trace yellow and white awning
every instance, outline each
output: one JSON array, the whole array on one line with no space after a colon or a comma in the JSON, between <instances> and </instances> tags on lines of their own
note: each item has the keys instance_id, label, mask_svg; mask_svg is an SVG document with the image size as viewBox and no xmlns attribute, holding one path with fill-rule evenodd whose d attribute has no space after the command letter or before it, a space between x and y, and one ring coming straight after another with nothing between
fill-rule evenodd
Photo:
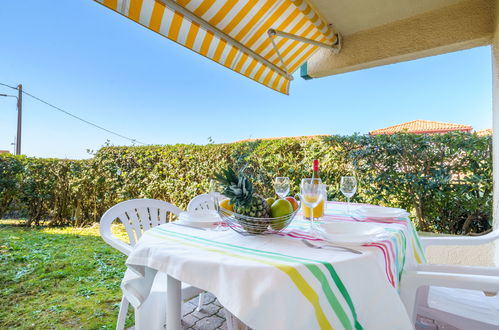
<instances>
[{"instance_id":1,"label":"yellow and white awning","mask_svg":"<svg viewBox=\"0 0 499 330\"><path fill-rule=\"evenodd\" d=\"M329 47L333 50L338 50L341 45L339 35L334 32L304 0L94 0L142 25L168 38L241 74L277 91L288 94L292 73L298 68L320 47Z\"/></svg>"}]
</instances>

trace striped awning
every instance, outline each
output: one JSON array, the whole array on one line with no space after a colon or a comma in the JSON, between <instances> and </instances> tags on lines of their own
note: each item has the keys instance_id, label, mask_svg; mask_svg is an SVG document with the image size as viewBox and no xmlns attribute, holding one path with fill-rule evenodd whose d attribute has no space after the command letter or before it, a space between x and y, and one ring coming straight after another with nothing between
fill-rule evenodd
<instances>
[{"instance_id":1,"label":"striped awning","mask_svg":"<svg viewBox=\"0 0 499 330\"><path fill-rule=\"evenodd\" d=\"M186 47L274 90L288 94L292 73L304 63L322 45L333 49L339 45L339 37L304 0L94 0L140 24Z\"/></svg>"}]
</instances>

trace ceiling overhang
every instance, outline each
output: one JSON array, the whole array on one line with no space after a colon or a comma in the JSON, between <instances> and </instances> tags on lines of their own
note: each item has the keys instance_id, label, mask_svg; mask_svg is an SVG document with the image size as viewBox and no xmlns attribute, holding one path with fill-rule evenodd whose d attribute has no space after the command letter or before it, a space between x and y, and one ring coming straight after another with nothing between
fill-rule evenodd
<instances>
[{"instance_id":1,"label":"ceiling overhang","mask_svg":"<svg viewBox=\"0 0 499 330\"><path fill-rule=\"evenodd\" d=\"M359 1L337 0L309 0L310 3L326 21L334 21L336 30L344 37L341 53L337 54L319 49L302 68L302 77L307 79L321 77L431 56L490 44L494 33L495 7L495 0L468 0L464 1L448 0L369 0Z\"/></svg>"}]
</instances>

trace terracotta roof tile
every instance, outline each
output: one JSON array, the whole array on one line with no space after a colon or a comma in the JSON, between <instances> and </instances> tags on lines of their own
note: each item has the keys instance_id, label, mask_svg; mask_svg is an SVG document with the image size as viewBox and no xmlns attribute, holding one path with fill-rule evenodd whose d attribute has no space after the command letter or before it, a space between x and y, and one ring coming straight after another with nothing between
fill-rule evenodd
<instances>
[{"instance_id":1,"label":"terracotta roof tile","mask_svg":"<svg viewBox=\"0 0 499 330\"><path fill-rule=\"evenodd\" d=\"M389 134L402 133L402 132L418 134L433 134L444 133L454 131L471 132L473 126L467 125L438 122L434 121L422 120L415 120L409 122L380 129L375 130L370 132L369 135Z\"/></svg>"},{"instance_id":2,"label":"terracotta roof tile","mask_svg":"<svg viewBox=\"0 0 499 330\"><path fill-rule=\"evenodd\" d=\"M490 129L486 129L478 131L475 133L479 136L487 136L492 135L492 129L488 128Z\"/></svg>"}]
</instances>

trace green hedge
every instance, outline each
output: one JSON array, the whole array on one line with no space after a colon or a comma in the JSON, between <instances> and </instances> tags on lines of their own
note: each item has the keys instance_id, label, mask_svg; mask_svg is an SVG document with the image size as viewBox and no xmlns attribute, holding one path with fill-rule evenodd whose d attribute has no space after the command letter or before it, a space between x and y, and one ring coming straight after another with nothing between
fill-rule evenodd
<instances>
[{"instance_id":1,"label":"green hedge","mask_svg":"<svg viewBox=\"0 0 499 330\"><path fill-rule=\"evenodd\" d=\"M464 133L450 133L443 135L423 135L401 134L389 136L333 136L321 138L282 139L228 144L151 146L143 147L103 147L90 160L69 160L30 158L7 155L0 157L0 216L14 213L26 216L28 224L38 224L46 220L52 225L86 225L97 221L106 209L121 201L133 198L154 198L168 201L184 208L192 197L207 191L210 177L228 164L236 166L246 165L246 172L254 178L257 189L264 195L273 195L272 178L276 176L289 176L293 181L292 194L296 193L301 178L310 176L312 159L320 159L323 180L329 184L329 200L343 200L338 185L341 175L354 174L359 180L359 190L353 201L372 203L405 208L413 214L419 230L453 233L483 232L489 230L491 221L492 185L491 138Z\"/></svg>"}]
</instances>

